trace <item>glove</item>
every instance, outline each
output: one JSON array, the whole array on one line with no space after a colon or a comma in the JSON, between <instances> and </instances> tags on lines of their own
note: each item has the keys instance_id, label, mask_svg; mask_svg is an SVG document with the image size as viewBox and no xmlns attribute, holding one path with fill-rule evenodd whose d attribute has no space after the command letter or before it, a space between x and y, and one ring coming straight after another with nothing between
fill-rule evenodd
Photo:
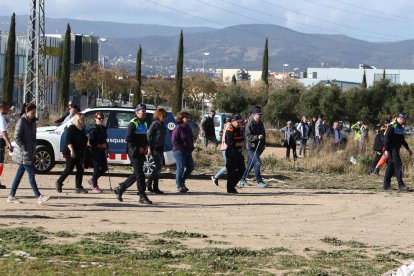
<instances>
[{"instance_id":1,"label":"glove","mask_svg":"<svg viewBox=\"0 0 414 276\"><path fill-rule=\"evenodd\" d=\"M265 139L264 138L264 135L258 135L258 139L261 140Z\"/></svg>"},{"instance_id":2,"label":"glove","mask_svg":"<svg viewBox=\"0 0 414 276\"><path fill-rule=\"evenodd\" d=\"M385 151L383 155L383 156L388 158L389 156L389 152L387 151Z\"/></svg>"}]
</instances>

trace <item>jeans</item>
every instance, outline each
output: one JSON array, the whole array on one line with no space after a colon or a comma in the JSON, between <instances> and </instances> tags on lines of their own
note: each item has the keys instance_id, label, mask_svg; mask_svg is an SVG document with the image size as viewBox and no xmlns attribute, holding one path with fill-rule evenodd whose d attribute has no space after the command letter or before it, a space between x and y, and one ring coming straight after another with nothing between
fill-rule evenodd
<instances>
[{"instance_id":1,"label":"jeans","mask_svg":"<svg viewBox=\"0 0 414 276\"><path fill-rule=\"evenodd\" d=\"M163 151L164 153L163 147L159 148L153 148L151 149L152 155L155 165L155 167L148 179L151 182L158 183L160 175L162 169L163 161Z\"/></svg>"},{"instance_id":2,"label":"jeans","mask_svg":"<svg viewBox=\"0 0 414 276\"><path fill-rule=\"evenodd\" d=\"M138 194L140 195L145 194L146 187L145 182L145 175L143 169L144 163L146 160L146 158L144 154L139 154L135 157L133 157L129 154L128 154L131 164L133 168L133 174L130 175L124 182L120 183L120 187L122 192L123 192L134 184L134 182L137 182L137 186Z\"/></svg>"},{"instance_id":3,"label":"jeans","mask_svg":"<svg viewBox=\"0 0 414 276\"><path fill-rule=\"evenodd\" d=\"M302 156L302 152L303 152L303 156L307 155L306 154L306 149L307 139L300 139L300 142L299 155Z\"/></svg>"},{"instance_id":4,"label":"jeans","mask_svg":"<svg viewBox=\"0 0 414 276\"><path fill-rule=\"evenodd\" d=\"M12 185L9 195L14 197L18 188L19 185L22 177L25 171L27 172L29 180L30 185L34 193L37 198L41 196L41 195L38 189L35 178L35 171L33 165L25 165L19 164L19 166L14 179Z\"/></svg>"},{"instance_id":5,"label":"jeans","mask_svg":"<svg viewBox=\"0 0 414 276\"><path fill-rule=\"evenodd\" d=\"M185 181L194 169L194 163L191 152L178 151L174 151L173 153L176 161L176 186L178 189L184 186Z\"/></svg>"},{"instance_id":6,"label":"jeans","mask_svg":"<svg viewBox=\"0 0 414 276\"><path fill-rule=\"evenodd\" d=\"M215 179L219 179L220 178L225 174L227 173L227 169L226 166L225 164L225 166L220 169L216 174L214 177ZM226 164L226 152L225 150L222 150L223 160L224 158L224 163Z\"/></svg>"},{"instance_id":7,"label":"jeans","mask_svg":"<svg viewBox=\"0 0 414 276\"><path fill-rule=\"evenodd\" d=\"M96 187L98 182L98 180L107 170L108 172L108 163L105 150L94 149L93 151L92 149L92 158L94 170L93 171L92 182L94 187Z\"/></svg>"},{"instance_id":8,"label":"jeans","mask_svg":"<svg viewBox=\"0 0 414 276\"><path fill-rule=\"evenodd\" d=\"M262 181L263 181L261 174L260 167L261 169L261 164L260 155L262 152L258 150L255 155L255 149L249 149L248 152L248 159L246 167L247 168L244 173L242 178L240 179L244 180L246 179L250 172L253 167L254 167L254 172L256 180L258 183Z\"/></svg>"},{"instance_id":9,"label":"jeans","mask_svg":"<svg viewBox=\"0 0 414 276\"><path fill-rule=\"evenodd\" d=\"M83 155L77 155L76 154L75 158L71 158L70 156L66 156L66 166L63 172L59 178L58 178L57 182L62 185L63 183L69 175L69 174L73 172L75 165L76 167L76 176L75 180L76 186L75 184L76 189L83 189L82 182L84 172L83 161Z\"/></svg>"}]
</instances>

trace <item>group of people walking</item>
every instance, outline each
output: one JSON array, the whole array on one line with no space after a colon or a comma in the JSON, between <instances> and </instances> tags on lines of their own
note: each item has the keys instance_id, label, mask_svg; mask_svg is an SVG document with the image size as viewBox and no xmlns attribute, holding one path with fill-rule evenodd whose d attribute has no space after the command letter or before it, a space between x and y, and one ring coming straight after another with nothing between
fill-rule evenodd
<instances>
[{"instance_id":1,"label":"group of people walking","mask_svg":"<svg viewBox=\"0 0 414 276\"><path fill-rule=\"evenodd\" d=\"M162 194L159 185L160 173L162 169L165 139L168 130L163 123L167 117L167 111L161 108L155 110L153 123L149 123L146 117L146 104L139 104L135 109L135 117L129 122L126 138L127 146L126 151L134 172L114 189L117 199L122 202L124 192L136 182L140 204L152 204L145 191ZM263 188L267 186L261 175L261 162L260 157L265 148L266 134L262 119L263 112L257 106L245 122L238 114L230 117L224 126L220 147L225 165L217 174L211 177L216 186L220 178L227 172L227 193L238 193L236 188L237 184L242 187L250 184L245 180L253 168L257 186ZM108 136L106 128L103 124L104 116L103 112L96 112L94 119L95 123L87 133L85 129L85 115L77 111L73 116L72 124L67 130L67 138L63 153L66 157L66 167L55 184L56 191L61 194L66 179L76 166L75 188L77 193L87 194L89 190L82 186L86 159L90 161L93 167L93 177L87 181L92 193L102 193L98 181L108 170L107 158L110 154L107 140ZM36 149L36 106L32 104L24 105L20 118L16 125L14 136L15 145L13 148L8 134L6 116L10 107L5 103L0 103L0 177L3 171L5 148L8 147L14 161L19 165L9 193L7 201L13 203L19 203L16 193L23 175L27 171L30 185L40 205L51 198L40 193L36 181L33 161ZM396 175L400 189L406 189L402 176L402 164L399 150L402 145L413 155L404 137L403 126L407 118L406 114L400 113L392 123L384 121L375 139L374 148L376 154L371 166L372 174L378 174L379 167L388 162L384 180L384 189L390 189L391 176ZM194 148L193 132L190 126L190 113L180 111L176 120L177 124L172 133L173 152L176 162L176 186L178 194L189 192L186 181L194 169L194 161L192 155ZM340 141L340 136L338 122L335 122L331 130L323 119L314 117L310 125L305 116L295 128L290 120L285 127L279 130L284 134L283 142L286 147L286 158L290 157L290 149L296 161L296 139L300 140L299 156L305 156L308 139L321 140L324 134L331 134L334 144ZM205 119L204 144L208 141L217 142L216 138L211 138L214 125L207 121L213 119L216 112L210 111L209 116ZM143 168L147 155L152 155L155 167L146 181ZM247 164L244 160L243 148L247 149ZM7 188L0 183L0 188ZM70 104L70 110L74 107Z\"/></svg>"}]
</instances>

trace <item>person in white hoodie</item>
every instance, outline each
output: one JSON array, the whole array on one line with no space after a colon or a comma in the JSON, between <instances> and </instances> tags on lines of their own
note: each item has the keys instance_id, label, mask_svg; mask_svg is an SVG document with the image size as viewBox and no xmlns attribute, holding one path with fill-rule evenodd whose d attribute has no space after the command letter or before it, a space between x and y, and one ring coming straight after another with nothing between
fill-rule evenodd
<instances>
[{"instance_id":1,"label":"person in white hoodie","mask_svg":"<svg viewBox=\"0 0 414 276\"><path fill-rule=\"evenodd\" d=\"M303 116L301 121L296 128L300 134L300 140L299 157L303 157L306 156L306 145L310 135L310 126L307 121L307 117Z\"/></svg>"}]
</instances>

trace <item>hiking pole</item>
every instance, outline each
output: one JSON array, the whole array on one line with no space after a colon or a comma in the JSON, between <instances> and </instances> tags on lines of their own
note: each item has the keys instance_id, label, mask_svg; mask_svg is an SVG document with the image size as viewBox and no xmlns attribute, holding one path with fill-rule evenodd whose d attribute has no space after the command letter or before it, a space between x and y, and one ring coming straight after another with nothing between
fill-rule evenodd
<instances>
[{"instance_id":1,"label":"hiking pole","mask_svg":"<svg viewBox=\"0 0 414 276\"><path fill-rule=\"evenodd\" d=\"M108 176L110 187L110 191L113 191L111 183L111 179L109 167L109 163L108 166Z\"/></svg>"},{"instance_id":2,"label":"hiking pole","mask_svg":"<svg viewBox=\"0 0 414 276\"><path fill-rule=\"evenodd\" d=\"M248 167L243 176L243 179L247 178L248 175L251 169L251 167L256 156L257 152L258 149L261 141L260 139L259 141L256 148L252 158L251 157L250 163Z\"/></svg>"}]
</instances>

